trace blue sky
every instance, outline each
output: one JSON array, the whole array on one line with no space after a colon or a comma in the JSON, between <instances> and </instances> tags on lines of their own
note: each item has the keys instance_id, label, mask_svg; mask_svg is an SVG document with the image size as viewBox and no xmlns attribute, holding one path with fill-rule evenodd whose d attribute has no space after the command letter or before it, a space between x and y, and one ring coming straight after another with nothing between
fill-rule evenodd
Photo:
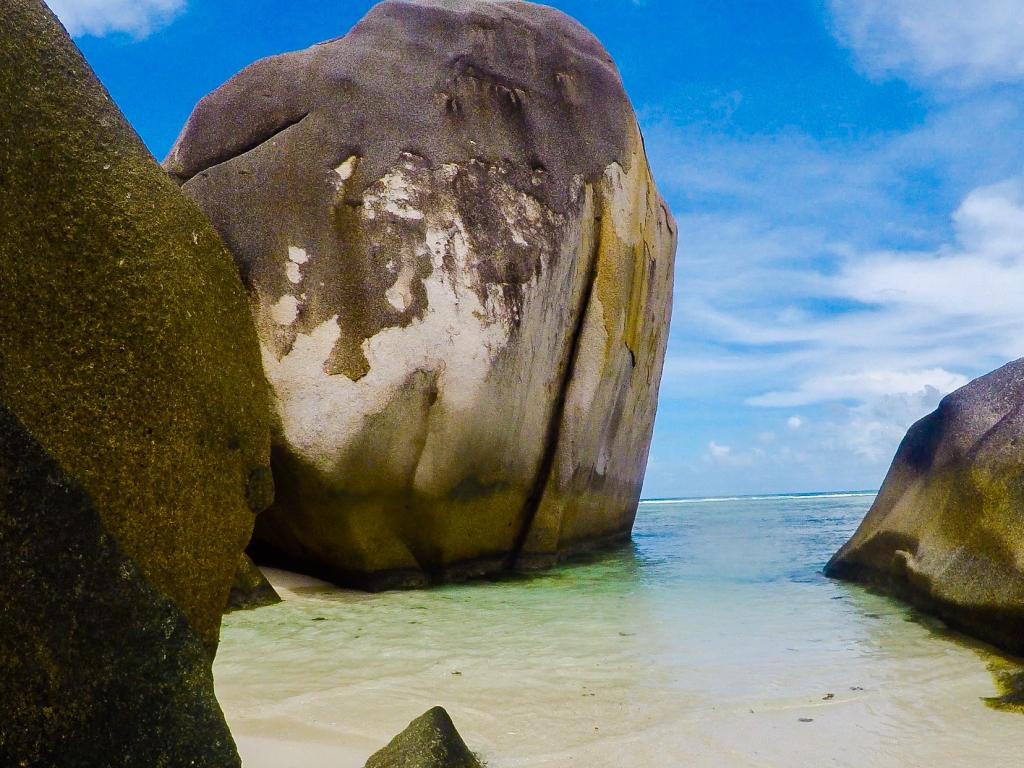
<instances>
[{"instance_id":1,"label":"blue sky","mask_svg":"<svg viewBox=\"0 0 1024 768\"><path fill-rule=\"evenodd\" d=\"M935 406L942 395L1024 352L1024 19L1015 0L697 0L557 0L552 3L581 21L600 38L617 62L641 123L655 176L680 225L675 314L645 495L651 497L876 488L906 427ZM253 60L342 35L373 3L362 0L55 0L51 2L122 109L158 158L163 158L196 101Z\"/></svg>"}]
</instances>

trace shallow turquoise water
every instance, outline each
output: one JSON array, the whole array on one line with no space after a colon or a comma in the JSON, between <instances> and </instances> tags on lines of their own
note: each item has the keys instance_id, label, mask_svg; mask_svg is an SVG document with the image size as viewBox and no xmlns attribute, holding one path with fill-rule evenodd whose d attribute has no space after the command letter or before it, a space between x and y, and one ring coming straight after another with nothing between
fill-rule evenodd
<instances>
[{"instance_id":1,"label":"shallow turquoise water","mask_svg":"<svg viewBox=\"0 0 1024 768\"><path fill-rule=\"evenodd\" d=\"M356 766L415 716L436 703L447 707L467 741L497 768L517 766L876 766L999 766L1024 749L1024 717L988 709L980 699L994 694L987 650L958 641L896 602L820 575L825 561L848 537L871 504L870 494L655 502L642 504L632 545L531 578L371 595L316 586L285 589L285 604L227 617L215 672L221 701L249 768L299 766Z\"/></svg>"}]
</instances>

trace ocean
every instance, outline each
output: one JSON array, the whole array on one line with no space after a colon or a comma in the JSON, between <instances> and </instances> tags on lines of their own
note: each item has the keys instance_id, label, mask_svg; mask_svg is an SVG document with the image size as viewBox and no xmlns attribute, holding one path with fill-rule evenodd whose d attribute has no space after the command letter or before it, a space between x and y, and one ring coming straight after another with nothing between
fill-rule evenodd
<instances>
[{"instance_id":1,"label":"ocean","mask_svg":"<svg viewBox=\"0 0 1024 768\"><path fill-rule=\"evenodd\" d=\"M534 576L373 595L337 589L279 572L270 574L287 599L283 604L226 616L215 671L217 692L247 768L353 768L433 704L446 707L467 743L493 768L579 766L583 768L724 767L966 768L1015 764L1024 752L1024 717L987 706L984 699L998 695L991 669L1014 670L1014 662L947 632L940 623L885 597L823 577L822 566L859 524L874 494L848 493L642 502L631 544Z\"/></svg>"}]
</instances>

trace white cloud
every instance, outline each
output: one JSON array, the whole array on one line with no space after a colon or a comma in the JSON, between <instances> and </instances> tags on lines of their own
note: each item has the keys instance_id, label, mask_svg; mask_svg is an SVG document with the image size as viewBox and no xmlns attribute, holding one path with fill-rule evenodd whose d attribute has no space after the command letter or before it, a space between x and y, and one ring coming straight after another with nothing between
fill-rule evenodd
<instances>
[{"instance_id":1,"label":"white cloud","mask_svg":"<svg viewBox=\"0 0 1024 768\"><path fill-rule=\"evenodd\" d=\"M731 453L731 448L728 446L719 444L714 441L711 441L708 446L708 452L711 457L715 459L724 459L729 457Z\"/></svg>"},{"instance_id":2,"label":"white cloud","mask_svg":"<svg viewBox=\"0 0 1024 768\"><path fill-rule=\"evenodd\" d=\"M795 415L790 417L787 421L787 425L788 429L793 430L798 430L803 427L805 423L804 419L799 416Z\"/></svg>"},{"instance_id":3,"label":"white cloud","mask_svg":"<svg viewBox=\"0 0 1024 768\"><path fill-rule=\"evenodd\" d=\"M972 322L987 325L1001 322L1016 328L1022 321L1020 289L1024 282L1024 178L1019 177L973 190L965 199L953 216L956 241L931 253L884 252L873 254L847 266L839 280L839 290L851 298L871 304L895 306L958 320L960 326Z\"/></svg>"},{"instance_id":4,"label":"white cloud","mask_svg":"<svg viewBox=\"0 0 1024 768\"><path fill-rule=\"evenodd\" d=\"M752 398L748 401L751 405L771 407L787 407L834 401L852 400L861 403L869 403L883 397L894 395L915 395L932 390L945 394L966 384L969 380L964 376L938 368L922 370L878 370L848 373L835 373L813 376L801 382L795 390L768 393ZM786 422L790 429L799 429L803 424L803 420L795 415Z\"/></svg>"},{"instance_id":5,"label":"white cloud","mask_svg":"<svg viewBox=\"0 0 1024 768\"><path fill-rule=\"evenodd\" d=\"M692 442L674 441L675 455L693 457L690 486L715 492L877 487L907 427L936 406L942 395L1024 353L1024 306L1019 297L1024 275L1024 146L1019 140L1024 100L975 93L943 106L912 131L847 142L819 142L795 133L766 137L725 135L713 127L673 126L667 121L644 125L647 143L659 181L676 208L680 234L675 313L663 387L663 412L712 411L729 429L728 454L714 459L707 445L721 427L706 415L685 422L696 433ZM801 428L788 429L788 412L781 416L773 408L800 409ZM679 482L666 470L665 487Z\"/></svg>"},{"instance_id":6,"label":"white cloud","mask_svg":"<svg viewBox=\"0 0 1024 768\"><path fill-rule=\"evenodd\" d=\"M894 454L895 448L902 439L911 425L923 415L935 409L945 392L929 386L917 392L876 397L852 409L836 422L828 425L828 429L832 432L831 441L871 464L887 465Z\"/></svg>"},{"instance_id":7,"label":"white cloud","mask_svg":"<svg viewBox=\"0 0 1024 768\"><path fill-rule=\"evenodd\" d=\"M846 0L829 0L837 37L853 50L866 71L876 76L898 75L922 82L932 82L955 87L968 87L994 82L1010 82L1024 79L1024 14L1018 0Z\"/></svg>"},{"instance_id":8,"label":"white cloud","mask_svg":"<svg viewBox=\"0 0 1024 768\"><path fill-rule=\"evenodd\" d=\"M168 23L185 9L186 0L48 0L48 4L72 36L103 36L107 34L120 32L127 33L137 38L143 38Z\"/></svg>"}]
</instances>

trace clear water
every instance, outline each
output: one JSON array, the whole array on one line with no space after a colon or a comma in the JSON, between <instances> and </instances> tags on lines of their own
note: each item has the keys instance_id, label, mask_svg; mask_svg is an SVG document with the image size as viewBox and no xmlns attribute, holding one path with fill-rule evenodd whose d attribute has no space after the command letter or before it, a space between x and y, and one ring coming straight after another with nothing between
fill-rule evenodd
<instances>
[{"instance_id":1,"label":"clear water","mask_svg":"<svg viewBox=\"0 0 1024 768\"><path fill-rule=\"evenodd\" d=\"M248 768L355 768L416 716L434 704L446 706L467 742L494 768L565 766L624 768L655 766L839 766L885 768L1018 765L1024 752L1024 716L993 710L981 700L996 693L988 665L999 661L982 647L959 641L898 603L822 576L822 566L862 519L873 497L863 494L655 502L642 504L632 545L534 578L371 595L314 586L285 589L285 604L227 616L215 670L218 694Z\"/></svg>"}]
</instances>

